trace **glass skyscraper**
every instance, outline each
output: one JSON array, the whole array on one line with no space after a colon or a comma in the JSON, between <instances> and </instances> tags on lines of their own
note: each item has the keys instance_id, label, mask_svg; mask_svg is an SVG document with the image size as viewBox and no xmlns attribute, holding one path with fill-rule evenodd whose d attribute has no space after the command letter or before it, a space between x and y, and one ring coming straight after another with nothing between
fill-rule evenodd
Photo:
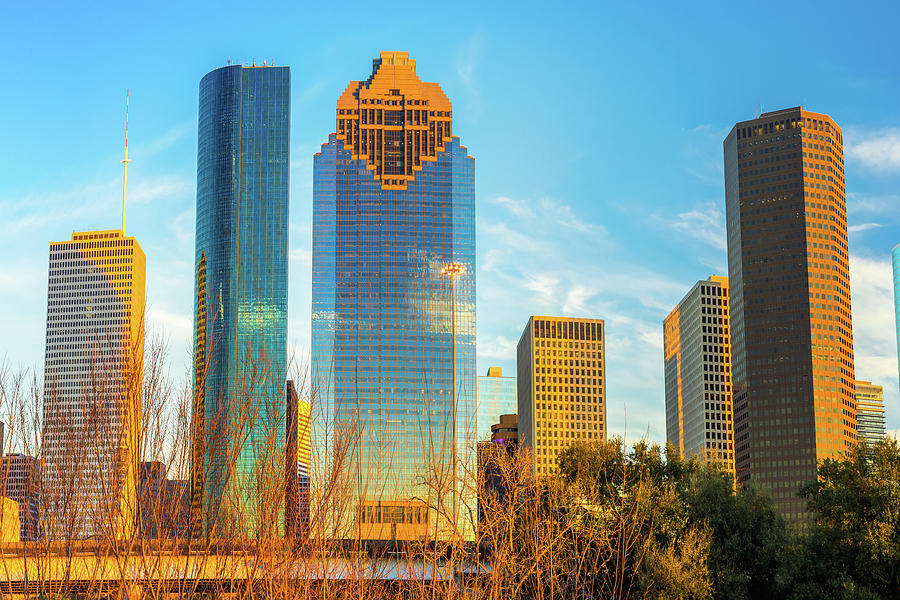
<instances>
[{"instance_id":1,"label":"glass skyscraper","mask_svg":"<svg viewBox=\"0 0 900 600\"><path fill-rule=\"evenodd\" d=\"M290 76L289 67L228 65L208 73L200 82L196 226L194 457L192 467L192 514L202 514L207 535L278 535L284 518L279 490L283 489L288 251Z\"/></svg>"},{"instance_id":2,"label":"glass skyscraper","mask_svg":"<svg viewBox=\"0 0 900 600\"><path fill-rule=\"evenodd\" d=\"M487 374L483 376L478 376L476 382L477 418L477 426L476 437L478 442L489 440L492 434L492 426L498 423L501 415L517 414L518 400L517 382L516 377L503 376L501 367L489 367Z\"/></svg>"},{"instance_id":3,"label":"glass skyscraper","mask_svg":"<svg viewBox=\"0 0 900 600\"><path fill-rule=\"evenodd\" d=\"M338 101L336 131L314 158L313 284L312 297L312 370L319 396L314 436L318 459L333 460L337 451L347 453L349 487L353 496L351 513L338 519L341 528L334 536L368 539L417 539L444 535L452 515L465 513L451 491L454 453L459 477L474 464L475 404L475 309L474 160L451 132L452 106L438 84L419 81L413 60L404 52L382 52L368 80L350 83ZM466 271L455 279L455 305L451 301L451 280L441 272L451 262L463 265ZM453 406L453 321L455 316L457 403ZM350 440L340 451L339 440Z\"/></svg>"}]
</instances>

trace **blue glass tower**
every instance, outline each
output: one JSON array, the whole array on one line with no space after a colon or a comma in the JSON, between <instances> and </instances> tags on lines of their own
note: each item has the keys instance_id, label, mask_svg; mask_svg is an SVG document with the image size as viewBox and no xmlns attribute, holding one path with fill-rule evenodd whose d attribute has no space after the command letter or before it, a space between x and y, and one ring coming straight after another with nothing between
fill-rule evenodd
<instances>
[{"instance_id":1,"label":"blue glass tower","mask_svg":"<svg viewBox=\"0 0 900 600\"><path fill-rule=\"evenodd\" d=\"M340 516L338 536L368 539L418 539L443 535L462 509L463 497L453 490L454 457L459 480L474 466L475 404L475 311L474 160L451 134L452 106L437 84L421 82L407 53L382 52L368 81L350 83L337 103L337 130L314 158L313 288L312 293L312 370L321 410L316 410L315 444L319 458L342 463L353 502L348 514ZM450 280L441 271L450 262L462 264L467 271L455 279L455 305ZM456 407L453 402L453 321L455 318Z\"/></svg>"},{"instance_id":2,"label":"blue glass tower","mask_svg":"<svg viewBox=\"0 0 900 600\"><path fill-rule=\"evenodd\" d=\"M203 528L208 536L277 535L282 527L279 477L283 485L288 254L290 68L231 65L213 70L200 81L199 110L196 233L194 450L192 468L192 512L202 513Z\"/></svg>"}]
</instances>

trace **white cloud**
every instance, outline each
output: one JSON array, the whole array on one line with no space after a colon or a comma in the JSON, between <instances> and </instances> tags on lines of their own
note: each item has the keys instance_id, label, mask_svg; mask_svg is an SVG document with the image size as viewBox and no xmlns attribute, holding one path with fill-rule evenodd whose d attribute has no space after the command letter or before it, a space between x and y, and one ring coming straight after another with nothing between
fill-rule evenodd
<instances>
[{"instance_id":1,"label":"white cloud","mask_svg":"<svg viewBox=\"0 0 900 600\"><path fill-rule=\"evenodd\" d=\"M521 200L517 200L506 196L502 196L491 200L492 203L503 207L512 214L518 217L534 217L534 211L529 207L527 203Z\"/></svg>"},{"instance_id":2,"label":"white cloud","mask_svg":"<svg viewBox=\"0 0 900 600\"><path fill-rule=\"evenodd\" d=\"M848 226L848 233L857 233L876 228L884 227L879 223L862 223L864 224L854 225Z\"/></svg>"},{"instance_id":3,"label":"white cloud","mask_svg":"<svg viewBox=\"0 0 900 600\"><path fill-rule=\"evenodd\" d=\"M859 130L848 130L847 156L865 166L875 170L888 171L900 170L900 129L894 128L888 128L880 130L864 132Z\"/></svg>"},{"instance_id":4,"label":"white cloud","mask_svg":"<svg viewBox=\"0 0 900 600\"><path fill-rule=\"evenodd\" d=\"M511 339L502 335L499 335L488 338L479 338L477 345L477 350L479 357L491 358L495 358L503 360L515 360L517 340Z\"/></svg>"},{"instance_id":5,"label":"white cloud","mask_svg":"<svg viewBox=\"0 0 900 600\"><path fill-rule=\"evenodd\" d=\"M591 222L575 214L571 206L549 198L545 198L541 200L541 205L545 212L547 218L551 218L561 225L568 228L573 229L582 233L594 235L606 235L606 230L603 226Z\"/></svg>"},{"instance_id":6,"label":"white cloud","mask_svg":"<svg viewBox=\"0 0 900 600\"><path fill-rule=\"evenodd\" d=\"M852 254L850 260L855 366L856 378L873 382L885 388L885 402L890 422L895 422L895 415L899 413L897 351L894 321L892 280L892 266L889 259L874 259Z\"/></svg>"},{"instance_id":7,"label":"white cloud","mask_svg":"<svg viewBox=\"0 0 900 600\"><path fill-rule=\"evenodd\" d=\"M727 248L726 239L725 216L717 204L710 202L699 208L680 213L673 219L667 219L654 215L655 219L662 222L667 226L675 231L718 249L723 250Z\"/></svg>"}]
</instances>

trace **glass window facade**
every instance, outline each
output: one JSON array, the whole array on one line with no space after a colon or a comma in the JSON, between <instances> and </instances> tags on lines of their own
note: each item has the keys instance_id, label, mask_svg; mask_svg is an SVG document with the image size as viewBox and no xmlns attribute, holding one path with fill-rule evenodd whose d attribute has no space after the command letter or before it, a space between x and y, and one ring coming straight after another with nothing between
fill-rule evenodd
<instances>
[{"instance_id":1,"label":"glass window facade","mask_svg":"<svg viewBox=\"0 0 900 600\"><path fill-rule=\"evenodd\" d=\"M696 456L702 460L717 461L730 473L734 475L733 418L730 376L731 362L728 298L728 278L712 276L695 285L664 321L664 359L667 438L684 456Z\"/></svg>"},{"instance_id":2,"label":"glass window facade","mask_svg":"<svg viewBox=\"0 0 900 600\"><path fill-rule=\"evenodd\" d=\"M736 473L739 483L753 482L771 493L776 508L793 521L808 519L805 500L797 495L798 486L815 479L818 460L837 458L856 443L856 407L842 131L829 116L797 107L763 114L758 119L737 123L724 141L724 157L732 335L734 424Z\"/></svg>"},{"instance_id":3,"label":"glass window facade","mask_svg":"<svg viewBox=\"0 0 900 600\"><path fill-rule=\"evenodd\" d=\"M199 314L195 336L206 344L205 373L196 373L205 429L205 452L203 468L203 494L207 531L216 535L257 532L260 515L275 509L267 495L272 490L259 488L260 477L283 477L284 443L288 240L290 85L290 68L231 65L214 70L201 79L199 97L198 158L195 267L198 274L195 309L206 306L205 322Z\"/></svg>"},{"instance_id":4,"label":"glass window facade","mask_svg":"<svg viewBox=\"0 0 900 600\"><path fill-rule=\"evenodd\" d=\"M48 539L122 538L132 535L136 518L136 484L138 473L144 321L146 258L135 237L126 237L122 230L73 232L71 240L50 243L43 405L43 457L42 482Z\"/></svg>"},{"instance_id":5,"label":"glass window facade","mask_svg":"<svg viewBox=\"0 0 900 600\"><path fill-rule=\"evenodd\" d=\"M477 418L477 426L476 437L478 442L489 440L492 434L491 426L498 423L500 419L500 415L517 413L517 381L515 377L506 377L499 374L491 374L498 369L492 368L487 376L478 376L476 384Z\"/></svg>"},{"instance_id":6,"label":"glass window facade","mask_svg":"<svg viewBox=\"0 0 900 600\"><path fill-rule=\"evenodd\" d=\"M354 146L333 133L314 159L313 283L312 298L312 369L320 407L314 408L314 440L318 457L325 458L337 434L351 430L357 436L348 458L350 484L361 512L354 535L366 538L402 537L416 533L415 521L384 525L384 519L367 519L363 510L386 503L399 507L423 499L433 506L441 502L452 503L451 493L438 495L425 480L452 466L454 445L458 448L457 467L462 475L464 461L475 462L466 450L475 433L475 311L474 162L457 138L442 137L443 147L399 185L398 178L379 179L364 155L354 154ZM467 271L455 281L455 306L451 301L451 280L441 272L450 261L464 265ZM457 403L454 441L452 328L455 312ZM415 78L414 61L400 65ZM392 94L403 100L403 88Z\"/></svg>"}]
</instances>

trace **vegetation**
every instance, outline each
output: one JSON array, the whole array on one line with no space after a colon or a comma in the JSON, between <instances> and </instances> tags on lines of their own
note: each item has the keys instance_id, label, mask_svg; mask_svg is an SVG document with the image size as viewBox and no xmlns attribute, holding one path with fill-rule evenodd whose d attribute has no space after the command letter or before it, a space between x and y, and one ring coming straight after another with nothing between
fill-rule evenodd
<instances>
[{"instance_id":1,"label":"vegetation","mask_svg":"<svg viewBox=\"0 0 900 600\"><path fill-rule=\"evenodd\" d=\"M416 541L382 545L336 542L353 534L356 513L349 465L361 431L334 431L326 454L313 453L311 471L318 474L309 493L307 534L288 541L272 536L284 511L283 467L273 458L264 459L254 480L261 502L244 503L264 527L229 538L184 539L186 512L173 512L172 499L160 493L167 505L152 507L153 539L138 527L131 539L66 540L65 535L0 547L0 594L21 588L2 588L3 581L28 581L28 591L41 596L72 597L122 595L151 598L200 596L356 598L593 599L871 599L900 597L900 446L895 439L855 450L842 460L822 462L818 479L797 492L807 499L812 516L806 529L795 529L776 513L766 492L753 487L736 489L730 476L715 466L680 457L674 448L643 442L628 446L620 439L572 446L561 454L556 475L535 478L528 449L494 453L489 485L503 487L503 493L483 493L488 478L481 468L461 467L460 508L445 503L453 484L441 460L423 466L421 498L448 524L455 510L470 522L480 521L474 541L436 534ZM171 478L187 481L189 475L192 386L174 383L165 366L166 344L151 338L143 361L141 459L163 462ZM7 447L41 458L43 389L37 376L0 367L0 420L8 422ZM73 522L71 507L61 510L45 498L41 502L41 529L45 532L65 531L58 514ZM302 399L316 407L316 384L297 367L292 374ZM239 418L241 430L252 425L257 413L249 412ZM73 452L78 450L92 438L72 435ZM225 473L236 458L229 453Z\"/></svg>"}]
</instances>

